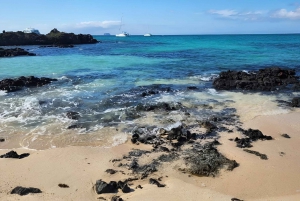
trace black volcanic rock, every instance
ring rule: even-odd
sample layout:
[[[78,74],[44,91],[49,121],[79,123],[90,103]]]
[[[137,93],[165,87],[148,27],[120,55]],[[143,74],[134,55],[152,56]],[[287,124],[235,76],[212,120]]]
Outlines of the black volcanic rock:
[[[162,184],[155,179],[151,178],[149,179],[149,183],[157,186],[158,187],[164,187],[167,185],[163,184]]]
[[[247,149],[244,149],[242,150],[248,153],[253,154],[260,157],[262,160],[268,160],[268,158],[266,154],[262,154],[256,151],[251,150]]]
[[[241,71],[231,71],[221,72],[218,78],[215,79],[213,83],[214,88],[221,90],[236,90],[234,89],[250,90],[269,91],[279,89],[291,84],[300,84],[297,76],[295,70],[287,69],[283,69],[276,67],[272,68],[261,69],[258,71],[249,73]]]
[[[76,112],[70,111],[66,113],[66,115],[69,119],[78,120],[78,119],[80,116],[78,112]]]
[[[98,42],[97,40],[93,38],[90,34],[78,34],[61,32],[54,28],[51,32],[45,35],[41,34],[40,35],[35,33],[25,33],[21,31],[15,32],[8,32],[0,33],[0,46],[26,45],[60,45],[81,44],[93,44]],[[69,47],[67,46],[61,46],[64,47]]]
[[[32,53],[29,52],[21,48],[16,48],[6,49],[0,48],[0,57],[8,57],[23,56],[36,56],[36,54]]]
[[[111,183],[107,183],[101,180],[97,180],[95,185],[95,189],[97,193],[97,194],[108,193],[116,193],[118,190],[117,183],[114,181],[109,182]]]
[[[32,76],[27,77],[21,76],[21,77],[14,79],[5,79],[0,81],[0,90],[5,90],[3,91],[11,92],[15,91],[20,90],[24,87],[39,87],[50,83],[53,81],[58,81],[55,79],[47,78],[43,77],[39,78]]]
[[[28,195],[30,193],[42,193],[42,191],[40,189],[36,188],[29,187],[29,188],[18,186],[14,188],[11,192],[11,194],[18,194],[22,196],[24,195]]]
[[[290,105],[292,106],[290,107],[300,107],[300,97],[294,97],[292,100]]]
[[[18,153],[14,151],[11,151],[5,154],[1,155],[0,154],[0,158],[12,158],[21,159],[29,156],[30,155],[29,153],[25,153],[20,155],[16,154]]]

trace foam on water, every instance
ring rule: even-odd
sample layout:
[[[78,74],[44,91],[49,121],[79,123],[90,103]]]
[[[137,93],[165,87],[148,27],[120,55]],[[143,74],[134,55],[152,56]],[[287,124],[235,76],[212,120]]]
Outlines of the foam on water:
[[[215,96],[226,96],[226,94],[220,93],[216,90],[212,88],[208,88],[210,89],[207,89],[207,92],[212,95]]]
[[[7,92],[2,90],[0,90],[0,96],[4,96],[7,95]]]
[[[121,133],[119,134],[118,134],[114,136],[113,137],[113,141],[112,146],[116,146],[122,144],[123,144],[127,141],[128,137],[129,136],[125,133]]]

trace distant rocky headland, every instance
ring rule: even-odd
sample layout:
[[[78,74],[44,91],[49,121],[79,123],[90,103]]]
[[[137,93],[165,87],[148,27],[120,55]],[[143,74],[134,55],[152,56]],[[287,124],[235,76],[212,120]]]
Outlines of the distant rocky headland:
[[[3,31],[3,33],[0,33],[0,46],[4,46],[25,45],[58,45],[79,44],[93,44],[98,42],[97,40],[93,38],[94,37],[89,34],[78,34],[61,32],[56,29],[52,29],[47,35],[32,33],[25,33],[21,31],[13,32],[7,32]]]

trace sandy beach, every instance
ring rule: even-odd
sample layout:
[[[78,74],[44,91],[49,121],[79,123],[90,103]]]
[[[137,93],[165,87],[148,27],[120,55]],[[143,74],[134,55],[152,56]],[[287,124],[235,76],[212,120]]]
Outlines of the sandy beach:
[[[268,115],[258,116],[243,122],[243,127],[261,130],[264,134],[272,136],[274,140],[253,142],[254,147],[250,149],[267,155],[268,160],[262,160],[257,156],[245,152],[239,148],[235,147],[235,142],[228,139],[242,136],[238,131],[221,133],[219,141],[222,145],[218,146],[218,150],[229,159],[238,161],[239,166],[232,171],[223,170],[215,177],[199,177],[179,172],[177,164],[166,164],[161,167],[158,172],[153,173],[152,178],[162,177],[161,181],[167,187],[159,188],[149,183],[147,179],[131,182],[133,191],[126,194],[119,191],[118,195],[125,200],[135,201],[142,200],[228,200],[235,198],[243,200],[279,200],[300,200],[300,194],[300,150],[299,146],[300,140],[299,134],[300,130],[300,113],[298,109],[286,114]],[[129,140],[125,143],[111,148],[74,146],[42,150],[14,149],[18,154],[30,152],[30,156],[23,159],[10,159],[0,158],[1,179],[0,184],[0,200],[96,200],[101,197],[110,200],[114,194],[96,194],[93,187],[97,180],[101,179],[106,182],[127,179],[126,172],[118,172],[113,175],[106,174],[105,169],[118,169],[112,159],[121,157],[132,149],[149,149],[148,145],[134,145]],[[15,186],[34,187],[41,189],[43,193],[23,196],[9,194]],[[60,188],[57,184],[67,184],[70,188]],[[0,155],[4,154],[10,150],[0,149]],[[285,138],[280,135],[286,132],[291,138]],[[136,185],[141,185],[144,189],[136,189]]]

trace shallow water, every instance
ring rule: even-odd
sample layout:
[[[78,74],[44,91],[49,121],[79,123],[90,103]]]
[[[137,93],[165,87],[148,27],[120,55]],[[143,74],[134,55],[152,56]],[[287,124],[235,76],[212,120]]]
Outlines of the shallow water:
[[[24,46],[24,48],[39,55],[35,57],[0,58],[0,64],[1,70],[0,79],[32,75],[40,77],[44,76],[58,79],[58,81],[44,87],[27,89],[11,93],[0,92],[0,136],[8,140],[1,144],[2,148],[22,147],[42,149],[72,145],[97,146],[111,146],[123,142],[126,138],[124,133],[130,134],[130,129],[137,125],[154,125],[165,127],[177,121],[187,121],[184,112],[190,112],[190,122],[207,118],[229,108],[235,108],[240,116],[240,120],[245,121],[260,115],[287,113],[290,109],[278,106],[276,99],[287,100],[294,95],[290,92],[256,93],[228,92],[217,91],[212,88],[212,81],[220,71],[229,70],[245,70],[249,71],[272,66],[279,66],[287,68],[299,68],[300,59],[298,54],[300,42],[300,35],[212,35],[202,36],[155,36],[151,37],[133,36],[126,38],[117,38],[113,36],[96,36],[102,43],[87,45],[77,45],[73,48],[41,48],[37,46]],[[158,102],[180,103],[184,106],[184,110],[169,112],[142,112],[133,115],[132,111],[139,104],[154,103]],[[69,119],[66,115],[68,111],[78,112],[81,117],[77,120]],[[143,96],[143,92],[154,90],[160,92]],[[75,124],[80,126],[75,129],[66,129]],[[194,86],[198,89],[188,90],[188,86]]]

